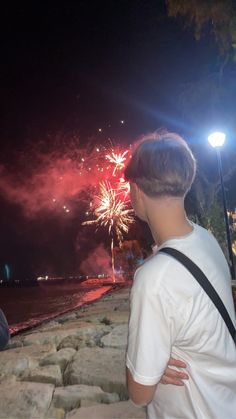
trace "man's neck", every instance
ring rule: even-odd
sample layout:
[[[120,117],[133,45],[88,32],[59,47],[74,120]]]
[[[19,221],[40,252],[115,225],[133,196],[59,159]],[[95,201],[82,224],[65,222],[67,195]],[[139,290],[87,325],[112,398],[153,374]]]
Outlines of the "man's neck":
[[[181,237],[186,235],[190,233],[193,229],[193,228],[186,216],[183,200],[178,198],[162,198],[164,199],[154,200],[148,206],[147,211],[147,215],[148,223],[155,241],[159,246],[168,240],[175,237]]]

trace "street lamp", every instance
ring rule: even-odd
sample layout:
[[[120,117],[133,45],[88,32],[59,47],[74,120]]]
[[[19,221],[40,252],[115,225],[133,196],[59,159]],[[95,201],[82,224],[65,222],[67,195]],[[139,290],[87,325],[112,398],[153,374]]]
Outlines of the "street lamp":
[[[208,136],[208,140],[212,147],[216,148],[218,164],[219,174],[220,178],[222,195],[224,214],[226,230],[227,240],[229,258],[230,266],[231,276],[234,281],[235,277],[235,268],[234,264],[232,248],[232,244],[229,225],[228,213],[227,212],[226,197],[223,179],[222,168],[222,164],[220,151],[220,147],[224,145],[225,139],[225,134],[222,132],[214,132]]]

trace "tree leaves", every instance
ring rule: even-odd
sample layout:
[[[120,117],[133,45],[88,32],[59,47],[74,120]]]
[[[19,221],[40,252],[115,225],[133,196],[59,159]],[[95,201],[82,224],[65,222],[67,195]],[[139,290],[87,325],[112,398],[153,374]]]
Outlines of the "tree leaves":
[[[216,43],[219,49],[220,55],[223,56],[230,54],[232,60],[236,61],[236,2],[233,0],[166,0],[168,15],[175,18],[182,18],[182,21],[185,27],[193,27],[196,40],[200,40],[206,31],[210,32],[214,37]]]

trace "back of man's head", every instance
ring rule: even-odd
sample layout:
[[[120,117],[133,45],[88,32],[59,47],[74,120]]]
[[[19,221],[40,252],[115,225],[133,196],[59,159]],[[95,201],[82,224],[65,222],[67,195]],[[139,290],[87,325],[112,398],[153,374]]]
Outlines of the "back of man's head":
[[[170,133],[158,134],[154,133],[144,138],[137,145],[125,170],[125,176],[126,180],[133,182],[148,196],[153,198],[173,196],[174,197],[184,197],[191,187],[196,171],[196,161],[189,147],[182,137],[174,133]]]

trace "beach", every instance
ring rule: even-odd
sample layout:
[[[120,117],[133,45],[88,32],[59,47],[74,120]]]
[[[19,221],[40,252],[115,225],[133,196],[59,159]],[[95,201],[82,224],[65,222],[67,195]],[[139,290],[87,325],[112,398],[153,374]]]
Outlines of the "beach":
[[[79,309],[83,305],[96,300],[117,285],[107,280],[105,281],[97,278],[95,279],[88,279],[82,282],[69,280],[61,281],[41,281],[35,286],[4,287],[0,289],[0,306],[5,314],[9,324],[12,336],[26,330],[39,325],[44,322],[71,311]]]
[[[94,302],[44,323],[38,327],[13,337],[7,349],[0,353],[0,418],[9,419],[74,419],[78,418],[83,419],[146,418],[145,409],[136,407],[128,398],[125,376],[125,355],[127,340],[129,309],[129,295],[130,287],[126,285],[116,289]]]

